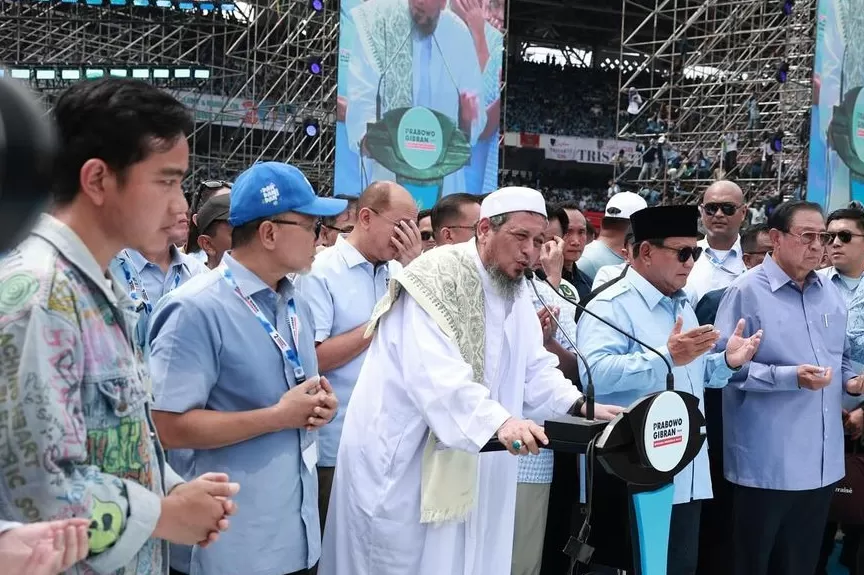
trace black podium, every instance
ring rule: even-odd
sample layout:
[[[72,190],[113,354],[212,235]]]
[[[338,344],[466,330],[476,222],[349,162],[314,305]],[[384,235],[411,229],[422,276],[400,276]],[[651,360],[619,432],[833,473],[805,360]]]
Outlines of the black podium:
[[[569,417],[546,421],[544,427],[549,440],[548,448],[558,452],[586,454],[589,468],[599,462],[605,472],[620,480],[626,488],[621,490],[622,508],[629,508],[629,524],[633,555],[632,564],[635,575],[666,575],[670,524],[674,492],[673,477],[691,463],[701,449],[706,437],[702,431],[705,423],[697,397],[678,391],[664,391],[643,397],[609,423]],[[585,540],[588,530],[584,530],[584,536],[571,541],[566,552],[581,561],[590,541]],[[597,493],[597,483],[590,487],[587,523],[591,521],[591,501]],[[503,446],[493,438],[482,451],[504,450]]]

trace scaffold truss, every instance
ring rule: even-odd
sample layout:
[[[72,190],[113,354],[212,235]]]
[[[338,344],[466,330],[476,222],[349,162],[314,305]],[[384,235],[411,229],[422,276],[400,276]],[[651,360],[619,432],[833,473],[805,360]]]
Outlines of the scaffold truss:
[[[13,76],[27,81],[49,101],[72,81],[106,75],[135,77],[154,82],[173,93],[196,112],[196,129],[190,141],[192,150],[190,182],[206,178],[231,179],[256,161],[276,160],[293,163],[304,170],[321,194],[332,193],[339,13],[337,0],[264,0],[254,3],[210,0],[0,0],[0,66]]]
[[[622,0],[622,26],[620,59],[640,62],[632,73],[621,72],[619,84],[620,99],[618,131],[621,138],[638,139],[646,145],[664,134],[667,147],[681,154],[682,162],[697,162],[700,151],[711,167],[693,172],[696,177],[680,178],[685,166],[675,170],[662,169],[656,173],[669,201],[695,201],[699,193],[718,175],[738,181],[750,199],[769,194],[791,195],[799,191],[806,180],[816,0]],[[737,161],[734,170],[724,159],[724,136],[737,133]],[[642,103],[637,113],[627,112],[631,88],[636,88]],[[772,151],[782,147],[782,152],[774,152],[772,166],[763,166],[763,148],[766,144]],[[646,172],[632,167],[624,176],[638,185]],[[645,39],[645,32],[661,26],[674,32]]]

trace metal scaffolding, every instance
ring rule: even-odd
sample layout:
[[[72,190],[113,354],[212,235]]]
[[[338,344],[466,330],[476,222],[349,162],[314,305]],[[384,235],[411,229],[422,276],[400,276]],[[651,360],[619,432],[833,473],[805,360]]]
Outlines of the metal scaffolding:
[[[668,201],[692,201],[713,180],[722,152],[722,136],[733,132],[738,134],[737,167],[724,176],[738,181],[751,199],[765,194],[794,194],[806,180],[816,0],[781,1],[777,0],[622,0],[623,22],[639,22],[634,29],[622,24],[620,60],[639,60],[641,64],[631,73],[620,74],[619,136],[645,142],[664,133],[669,145],[681,153],[684,161],[702,152],[711,164],[709,171],[700,171],[696,177],[680,178],[683,168],[672,175],[665,168],[657,174]],[[772,138],[782,134],[782,153],[773,154],[773,172],[765,174],[751,166],[761,166],[763,138],[767,135]],[[636,115],[627,112],[629,88],[635,87],[644,102]],[[757,104],[758,122],[751,120],[751,96]],[[632,180],[640,170],[631,168],[624,177]],[[671,24],[672,34],[658,35],[658,25],[668,30]],[[780,68],[786,73],[785,83],[777,80]],[[645,32],[655,29],[652,39],[645,39]]]
[[[192,150],[190,182],[206,178],[231,179],[256,161],[276,160],[293,163],[304,170],[320,193],[332,193],[339,16],[338,0],[261,0],[251,4],[229,0],[100,0],[56,1],[0,0],[0,68],[30,70],[29,83],[50,101],[70,83],[71,70],[101,69],[107,76],[126,70],[130,76],[146,78],[172,92],[196,112],[196,129],[189,142]],[[209,70],[200,77],[180,78],[174,69],[193,68]],[[310,72],[310,58],[321,62],[321,74]],[[317,135],[309,136],[305,127],[317,127]]]

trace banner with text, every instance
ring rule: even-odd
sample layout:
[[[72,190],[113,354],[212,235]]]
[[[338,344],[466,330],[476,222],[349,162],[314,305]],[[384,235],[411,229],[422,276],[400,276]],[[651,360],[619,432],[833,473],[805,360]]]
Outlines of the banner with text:
[[[508,132],[505,136],[505,145],[526,148],[542,148],[546,159],[592,164],[611,164],[618,153],[623,150],[628,163],[639,158],[636,142],[617,140],[611,140],[565,136],[556,136],[545,134],[529,134]]]
[[[827,212],[844,207],[852,200],[864,202],[864,89],[864,42],[860,41],[864,33],[864,12],[857,0],[820,0],[817,9],[817,24],[815,58],[813,72],[813,104],[811,110],[810,145],[807,192],[807,199],[822,205]]]
[[[285,130],[292,131],[296,129],[294,115],[290,105],[275,105],[266,101],[256,102],[250,99],[232,98],[211,94],[180,90],[169,90],[172,95],[193,111],[196,122],[217,124],[226,126],[245,127],[267,130]]]
[[[497,188],[501,82],[504,43],[503,26],[506,0],[449,0],[445,3],[428,2],[418,7],[416,0],[341,0],[334,193],[356,196],[371,182],[394,179],[412,192],[422,209],[431,208],[440,196],[456,192],[487,193]]]

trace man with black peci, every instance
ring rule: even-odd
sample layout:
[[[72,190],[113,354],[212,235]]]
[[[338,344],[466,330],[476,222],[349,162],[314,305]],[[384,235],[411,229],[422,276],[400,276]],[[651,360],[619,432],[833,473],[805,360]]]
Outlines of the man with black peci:
[[[731,375],[752,357],[759,345],[761,332],[742,338],[743,319],[730,339],[725,353],[710,353],[719,336],[712,326],[700,326],[683,290],[689,273],[702,251],[697,245],[697,210],[691,206],[662,206],[636,211],[630,218],[634,237],[631,264],[623,279],[597,296],[587,308],[657,349],[662,357],[638,344],[589,315],[582,316],[577,327],[577,343],[591,366],[598,402],[629,406],[640,398],[666,389],[667,361],[672,367],[676,390],[692,394],[702,402],[704,387],[724,387]],[[693,575],[696,571],[701,500],[711,498],[711,485],[706,446],[702,447],[695,460],[675,477],[675,491],[668,547],[668,575]],[[593,545],[628,538],[628,528],[614,525],[626,512],[627,498],[616,479],[599,477],[594,482],[598,502]],[[604,564],[610,557],[628,558],[630,549],[604,554],[599,548],[597,560]],[[611,513],[604,513],[604,503],[610,503]],[[630,564],[611,565],[630,570]],[[580,378],[585,379],[584,367],[580,366]]]

